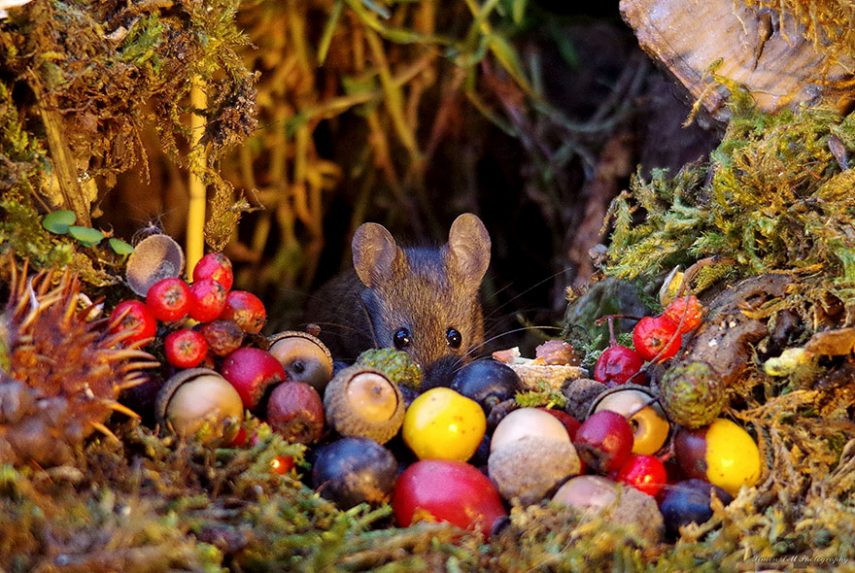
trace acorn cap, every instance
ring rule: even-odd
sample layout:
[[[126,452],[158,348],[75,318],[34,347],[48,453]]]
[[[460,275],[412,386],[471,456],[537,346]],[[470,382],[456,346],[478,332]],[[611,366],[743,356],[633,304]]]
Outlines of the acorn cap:
[[[699,428],[710,424],[717,419],[728,402],[726,389],[721,377],[708,363],[700,361],[692,361],[673,365],[665,373],[659,383],[660,401],[669,418],[675,423],[688,428]]]
[[[201,430],[206,429],[211,432],[199,438],[204,442],[228,442],[237,431],[243,418],[243,404],[240,396],[231,384],[216,371],[205,368],[194,368],[177,372],[159,390],[155,404],[155,413],[157,422],[182,437],[196,436]],[[202,384],[192,395],[188,393],[196,381]],[[180,400],[183,412],[170,411]]]
[[[502,496],[507,500],[518,500],[521,505],[530,505],[542,500],[565,479],[579,473],[581,469],[580,460],[572,443],[534,436],[525,436],[491,452],[488,461],[488,473]]]
[[[144,297],[151,285],[165,278],[180,276],[184,266],[184,254],[182,248],[176,241],[166,234],[153,234],[140,241],[134,248],[127,261],[125,276],[130,289],[137,295]]]
[[[328,422],[337,432],[344,436],[369,438],[381,444],[385,443],[395,436],[403,423],[405,411],[404,400],[400,390],[384,373],[378,370],[357,365],[340,370],[326,387],[324,398],[325,415]]]
[[[333,359],[329,348],[317,337],[309,333],[301,331],[282,331],[268,337],[268,352],[278,359],[289,376],[289,380],[311,384],[322,396],[327,385],[333,376]]]

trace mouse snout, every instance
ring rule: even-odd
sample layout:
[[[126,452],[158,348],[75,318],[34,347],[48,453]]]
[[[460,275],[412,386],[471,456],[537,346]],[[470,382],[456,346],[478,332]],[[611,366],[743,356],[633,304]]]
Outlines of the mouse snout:
[[[448,387],[457,371],[463,366],[464,362],[460,357],[452,355],[448,355],[440,358],[431,363],[423,366],[423,375],[422,390],[443,386]]]

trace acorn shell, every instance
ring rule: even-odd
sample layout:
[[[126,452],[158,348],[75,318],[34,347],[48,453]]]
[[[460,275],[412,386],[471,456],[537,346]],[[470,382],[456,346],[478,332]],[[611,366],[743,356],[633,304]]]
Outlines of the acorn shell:
[[[664,419],[665,413],[658,401],[658,395],[650,387],[631,384],[624,384],[609,389],[602,392],[594,398],[590,405],[586,414],[586,418],[600,409],[602,402],[611,396],[625,392],[637,392],[646,396],[645,400],[649,406],[653,407]]]
[[[155,404],[155,413],[158,423],[183,437],[193,437],[207,422],[213,431],[209,435],[199,436],[202,441],[208,443],[222,443],[230,441],[237,432],[243,419],[243,404],[240,396],[231,384],[216,371],[205,368],[195,368],[178,371],[159,390]],[[183,427],[176,427],[170,419],[169,412],[170,405],[182,387],[203,376],[210,376],[223,382],[215,388],[222,393],[220,402],[216,407],[212,404],[207,409],[200,413],[198,425],[190,423]],[[200,398],[200,404],[206,399],[210,401],[210,387],[203,391],[204,396]]]
[[[508,501],[516,499],[523,505],[538,503],[548,495],[567,478],[578,474],[581,469],[581,464],[575,448],[569,440],[563,441],[535,436],[525,436],[507,444],[491,453],[488,462],[488,473],[503,497]]]
[[[354,365],[339,371],[326,387],[324,398],[324,405],[327,422],[339,433],[344,436],[369,438],[381,444],[385,443],[397,434],[403,423],[405,411],[403,395],[397,385],[379,370],[358,365]],[[361,411],[352,401],[348,391],[352,383],[361,383],[360,376],[370,374],[383,380],[388,386],[382,385],[377,389],[394,393],[393,411],[384,419],[371,419],[365,410]]]
[[[278,359],[292,381],[304,382],[311,385],[322,395],[327,385],[333,376],[333,360],[330,350],[320,339],[313,335],[302,331],[282,331],[268,337],[268,352]]]
[[[136,294],[144,297],[151,286],[160,280],[166,278],[179,276],[184,268],[184,254],[180,244],[166,234],[155,234],[147,237],[137,244],[127,261],[125,277],[129,287]]]

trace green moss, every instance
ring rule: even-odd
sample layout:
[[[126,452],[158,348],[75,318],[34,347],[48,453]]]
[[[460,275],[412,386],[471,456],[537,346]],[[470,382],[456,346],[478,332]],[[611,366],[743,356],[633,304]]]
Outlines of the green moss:
[[[607,273],[624,278],[653,277],[677,264],[689,265],[697,259],[710,256],[726,257],[726,267],[740,277],[776,270],[821,270],[837,294],[844,296],[855,278],[852,261],[855,241],[851,233],[851,222],[855,216],[855,195],[851,191],[854,178],[850,170],[843,170],[829,149],[829,138],[834,136],[855,152],[855,120],[851,114],[844,118],[827,109],[819,108],[768,115],[762,114],[737,97],[733,117],[721,144],[712,154],[708,163],[689,165],[672,177],[663,171],[654,171],[649,181],[636,174],[631,183],[631,191],[618,197],[611,208],[611,220],[614,226]]]

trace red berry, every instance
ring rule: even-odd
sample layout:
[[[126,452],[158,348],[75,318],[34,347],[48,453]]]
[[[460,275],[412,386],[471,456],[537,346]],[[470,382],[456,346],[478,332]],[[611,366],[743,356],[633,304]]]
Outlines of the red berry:
[[[205,338],[212,353],[217,356],[222,357],[226,356],[241,346],[244,337],[244,333],[234,321],[228,320],[215,320],[199,326],[199,331]]]
[[[223,285],[211,278],[207,278],[193,283],[190,287],[190,293],[191,303],[189,309],[190,316],[195,320],[201,322],[208,322],[217,319],[220,315],[225,307],[226,303],[227,292]]]
[[[164,349],[167,361],[174,366],[178,368],[192,368],[198,366],[204,359],[208,351],[208,346],[207,342],[202,334],[196,331],[185,328],[174,331],[167,335],[164,342]]]
[[[271,460],[270,464],[271,472],[280,475],[284,475],[290,471],[295,465],[292,457],[290,456],[277,455]]]
[[[669,319],[661,315],[656,317],[643,317],[636,325],[633,331],[633,343],[637,352],[646,360],[651,360],[655,358],[660,363],[676,355],[681,345],[681,338],[677,330],[676,324]]]
[[[663,315],[679,326],[680,333],[685,334],[697,328],[702,323],[704,311],[704,307],[694,294],[674,299],[664,310]]]
[[[231,289],[233,284],[233,270],[231,261],[223,253],[208,253],[199,260],[195,266],[192,274],[193,282],[198,282],[202,280],[210,278],[221,284],[227,291]]]
[[[277,385],[270,395],[267,405],[267,413],[266,420],[275,431],[283,436],[285,440],[291,443],[311,444],[318,441],[323,435],[325,417],[322,399],[316,390],[308,384],[303,382],[288,382]]]
[[[158,320],[165,322],[172,322],[180,320],[186,317],[190,308],[191,300],[190,289],[185,281],[177,277],[170,277],[161,280],[152,285],[146,293],[146,303]]]
[[[548,413],[560,421],[564,426],[570,438],[571,442],[574,441],[576,433],[581,425],[581,423],[574,417],[568,413],[562,410],[542,407],[538,410],[542,410]]]
[[[595,380],[603,383],[624,384],[638,372],[644,364],[644,358],[637,352],[625,346],[615,344],[606,349],[600,356],[595,365],[593,374]],[[634,381],[642,384],[647,378],[640,375],[635,377]]]
[[[589,416],[578,429],[573,443],[579,455],[586,465],[598,473],[605,474],[619,469],[631,454],[634,438],[632,429],[628,421],[620,414],[607,410],[601,410]]]
[[[237,448],[245,446],[249,440],[248,439],[248,434],[246,430],[245,426],[241,426],[235,436],[231,441],[230,446]]]
[[[126,300],[119,303],[112,311],[109,322],[111,333],[124,332],[127,336],[122,342],[130,343],[153,338],[156,333],[156,318],[146,304],[138,300]]]
[[[255,295],[249,292],[241,290],[234,290],[227,294],[225,308],[220,316],[221,319],[232,320],[237,323],[243,332],[254,334],[259,333],[264,325],[266,320],[266,310],[262,301]]]
[[[287,376],[280,362],[268,352],[257,348],[249,347],[243,347],[234,351],[224,359],[219,371],[237,390],[241,397],[246,408],[252,409],[257,406],[269,385],[287,380]]]
[[[663,463],[659,458],[649,455],[640,455],[632,454],[621,467],[616,476],[616,480],[629,485],[655,498],[667,482],[667,472]]]

